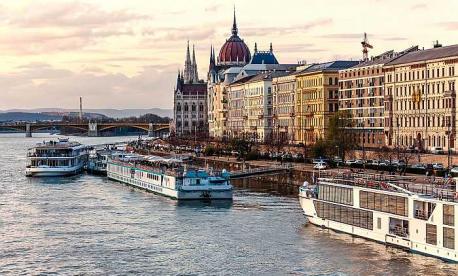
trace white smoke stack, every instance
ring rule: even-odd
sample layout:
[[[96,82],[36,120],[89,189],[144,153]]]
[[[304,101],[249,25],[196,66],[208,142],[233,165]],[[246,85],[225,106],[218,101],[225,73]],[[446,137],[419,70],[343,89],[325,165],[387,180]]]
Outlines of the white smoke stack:
[[[80,121],[84,120],[83,119],[82,104],[82,97],[80,97],[80,102],[79,117]]]

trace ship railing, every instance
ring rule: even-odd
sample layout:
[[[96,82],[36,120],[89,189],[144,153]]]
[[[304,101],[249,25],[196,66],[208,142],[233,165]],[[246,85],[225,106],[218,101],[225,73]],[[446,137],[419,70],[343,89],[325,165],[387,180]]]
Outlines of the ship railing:
[[[41,154],[33,153],[29,153],[28,152],[27,157],[37,157],[41,158],[56,157],[76,157],[80,155],[76,154]]]
[[[350,176],[325,178],[319,178],[319,182],[325,182],[351,186],[356,186],[365,188],[404,193],[409,195],[416,194],[423,196],[427,196],[438,199],[447,201],[458,202],[457,194],[453,190],[442,187],[435,186],[427,183],[420,183],[409,182],[404,180],[400,181],[390,181],[389,179],[383,180],[376,180],[373,178],[368,177],[358,178],[357,175],[348,175]]]

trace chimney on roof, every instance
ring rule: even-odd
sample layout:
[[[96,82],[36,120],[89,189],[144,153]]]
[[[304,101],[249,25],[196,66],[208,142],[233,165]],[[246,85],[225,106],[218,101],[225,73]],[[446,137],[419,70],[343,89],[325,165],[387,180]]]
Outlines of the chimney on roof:
[[[442,47],[442,44],[439,43],[438,40],[436,40],[433,45],[434,48],[438,48]]]

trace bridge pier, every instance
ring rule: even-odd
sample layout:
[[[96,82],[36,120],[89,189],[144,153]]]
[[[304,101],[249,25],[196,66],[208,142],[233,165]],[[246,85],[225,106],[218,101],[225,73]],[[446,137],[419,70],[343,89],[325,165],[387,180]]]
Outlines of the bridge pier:
[[[24,126],[26,127],[25,132],[26,137],[32,137],[31,125],[28,123]]]
[[[98,137],[98,127],[96,122],[92,123],[89,123],[88,128],[88,137]]]
[[[153,124],[151,123],[149,123],[148,133],[148,137],[155,137],[155,132],[153,126]]]

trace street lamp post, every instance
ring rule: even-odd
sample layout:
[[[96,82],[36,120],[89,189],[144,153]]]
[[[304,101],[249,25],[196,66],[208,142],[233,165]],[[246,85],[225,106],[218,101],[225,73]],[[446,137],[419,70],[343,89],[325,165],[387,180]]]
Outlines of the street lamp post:
[[[451,148],[450,150],[451,140],[450,142],[451,133],[450,126],[451,128],[450,122],[449,120],[448,124],[447,128],[448,128],[447,132],[448,142],[448,159],[447,157],[448,167],[447,165],[448,170],[450,170],[451,156]]]

